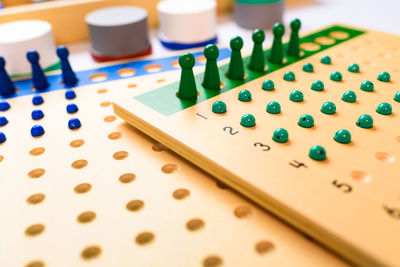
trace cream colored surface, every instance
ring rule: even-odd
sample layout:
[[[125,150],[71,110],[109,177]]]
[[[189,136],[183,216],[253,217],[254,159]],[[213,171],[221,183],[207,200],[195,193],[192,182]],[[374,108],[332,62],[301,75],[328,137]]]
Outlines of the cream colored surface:
[[[268,75],[178,113],[166,117],[133,100],[134,92],[116,101],[115,112],[130,123],[228,184],[243,194],[359,265],[386,265],[395,266],[400,264],[399,251],[400,241],[392,237],[400,235],[399,220],[389,216],[383,206],[400,207],[400,188],[398,179],[400,154],[399,145],[400,126],[399,121],[399,103],[392,100],[398,88],[400,53],[400,37],[381,33],[371,32],[362,36]],[[323,145],[327,151],[328,159],[323,162],[312,161],[308,156],[308,151],[314,145]],[[339,144],[333,140],[334,133],[343,127],[352,133],[352,143],[348,145]],[[287,128],[290,138],[289,143],[279,144],[272,141],[273,130],[280,127]],[[371,114],[376,122],[373,129],[362,129],[355,125],[358,117],[365,113]],[[241,116],[249,112],[255,116],[257,123],[256,128],[245,128],[239,125]],[[314,116],[315,126],[309,130],[297,125],[298,118],[305,113]],[[393,104],[393,116],[378,115],[375,111],[376,107],[383,101]],[[228,112],[222,116],[211,113],[212,102],[222,100],[227,104]],[[320,109],[325,101],[333,101],[337,107],[337,114],[332,116],[321,114]],[[278,101],[282,106],[282,113],[277,116],[266,113],[265,108],[269,101]],[[351,104],[339,100],[346,90],[354,90],[358,97],[357,103]],[[244,103],[237,100],[237,93],[244,88],[250,90],[253,96],[252,102]],[[303,91],[305,100],[302,104],[289,101],[289,93],[295,89]],[[358,88],[363,80],[374,81],[376,91],[372,93],[362,91]],[[261,84],[266,79],[272,79],[275,83],[276,90],[272,92],[261,91]],[[393,77],[390,83],[377,82],[376,77],[382,71],[389,71]],[[335,181],[352,185],[353,192],[348,195],[331,183]],[[315,92],[310,89],[311,83],[318,79],[325,83],[325,92]],[[344,77],[341,83],[328,80],[332,71],[340,71]],[[376,152],[389,153],[395,161],[384,162],[376,158]],[[282,79],[283,74],[290,70],[296,73],[296,82],[287,82]],[[347,68],[351,63],[358,63],[362,71],[358,74],[348,73]],[[315,73],[305,73],[301,69],[305,62],[313,63]],[[326,54],[332,57],[333,65],[324,65],[318,62]],[[288,164],[294,160],[305,163],[307,168],[294,168]],[[253,145],[257,142],[270,145],[271,150],[266,152]],[[222,129],[228,125],[240,133],[233,136]],[[353,171],[366,173],[363,177],[356,176]],[[198,117],[196,113],[206,116],[208,120]]]

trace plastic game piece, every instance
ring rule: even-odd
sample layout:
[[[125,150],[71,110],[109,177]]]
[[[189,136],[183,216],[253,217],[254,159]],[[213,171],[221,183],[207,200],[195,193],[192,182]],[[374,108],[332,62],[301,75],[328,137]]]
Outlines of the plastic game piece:
[[[288,131],[286,129],[282,128],[279,128],[274,131],[272,139],[276,142],[281,143],[286,143],[288,141],[289,137]]]
[[[350,65],[349,64],[348,71],[354,73],[359,73],[360,71],[359,65],[354,63]]]
[[[214,113],[221,114],[226,112],[227,110],[226,104],[222,101],[218,101],[214,102],[212,106],[212,110]]]
[[[372,128],[373,124],[373,119],[370,115],[366,114],[364,114],[359,117],[357,122],[356,125],[362,128],[366,128],[367,129]]]
[[[256,29],[253,33],[252,35],[252,39],[254,43],[252,52],[249,65],[248,68],[251,70],[259,72],[264,72],[265,64],[264,53],[262,45],[265,39],[265,35],[264,31],[260,29]]]
[[[333,81],[338,82],[342,81],[342,74],[340,72],[336,71],[332,73],[331,74],[330,79]]]
[[[399,91],[395,94],[394,99],[396,102],[400,102],[400,91]]]
[[[321,110],[321,112],[328,115],[331,115],[336,113],[336,105],[332,102],[326,102],[322,105]]]
[[[35,95],[32,99],[33,106],[34,105],[40,105],[44,103],[44,100],[42,96],[38,95],[36,97]]]
[[[69,100],[75,99],[76,98],[76,94],[74,90],[67,90],[65,93],[65,98]]]
[[[324,83],[322,82],[323,81],[317,80],[313,82],[311,86],[311,89],[315,91],[323,91],[324,89]]]
[[[372,92],[374,89],[374,84],[370,81],[366,81],[362,82],[362,83],[360,87],[361,90],[368,92]]]
[[[314,119],[311,115],[305,114],[304,114],[300,116],[298,123],[298,125],[304,128],[310,128],[314,126]]]
[[[262,84],[262,89],[266,91],[273,91],[275,88],[274,82],[271,80],[265,80]]]
[[[329,65],[330,63],[331,65],[331,58],[329,56],[325,56],[323,57],[322,57],[320,62],[323,64]]]
[[[268,0],[234,0],[234,18],[237,25],[243,28],[250,29],[254,29],[258,28],[265,29],[270,29],[277,22],[283,22],[283,15],[285,4],[285,0],[276,0],[272,1]]]
[[[338,142],[343,144],[347,144],[351,142],[351,135],[349,131],[345,129],[341,129],[336,132],[334,136],[334,140]]]
[[[378,79],[380,81],[385,82],[389,82],[390,80],[390,74],[387,72],[381,72],[378,76],[377,80]]]
[[[244,78],[244,66],[243,61],[240,50],[242,49],[243,45],[243,41],[241,37],[237,36],[233,38],[232,38],[230,42],[230,46],[232,50],[231,58],[228,69],[227,76],[229,79],[238,80],[243,80]]]
[[[45,132],[44,128],[40,125],[34,125],[31,129],[31,133],[32,137],[38,137],[42,136]]]
[[[49,85],[49,83],[48,83],[44,73],[39,63],[39,57],[40,59],[38,52],[34,50],[31,50],[27,52],[27,58],[28,60],[31,64],[32,74],[32,78],[34,86],[38,91],[45,90]]]
[[[66,108],[67,112],[67,113],[72,114],[77,112],[78,110],[78,108],[76,104],[68,104]]]
[[[71,118],[68,122],[68,128],[72,130],[79,129],[81,127],[81,123],[79,119],[77,118]]]
[[[326,152],[324,148],[322,146],[316,145],[311,148],[309,152],[309,157],[314,160],[318,161],[322,161],[326,159]]]
[[[44,114],[42,110],[38,109],[39,110],[33,110],[31,114],[32,119],[35,120],[39,120],[43,118],[44,116]]]
[[[270,52],[269,59],[270,63],[281,64],[283,60],[283,52],[282,37],[284,34],[285,30],[283,24],[279,23],[276,23],[273,28],[273,33],[274,37],[272,46]]]
[[[8,124],[8,121],[6,117],[2,116],[0,116],[0,127],[4,126]]]
[[[302,68],[303,71],[308,72],[313,72],[314,70],[314,68],[312,64],[310,63],[305,63]]]
[[[295,90],[291,92],[290,95],[289,99],[294,102],[302,102],[304,98],[304,96],[302,92],[298,90]]]
[[[357,97],[355,92],[353,91],[347,91],[343,94],[342,99],[344,101],[350,103],[352,103],[356,102]]]
[[[253,115],[249,114],[246,114],[242,116],[240,124],[244,127],[250,128],[248,127],[254,127],[256,123],[255,118]]]
[[[388,103],[382,103],[377,107],[376,112],[382,115],[388,115],[392,114],[392,106]]]
[[[203,81],[202,84],[203,87],[209,89],[215,90],[219,90],[221,86],[220,82],[220,78],[217,63],[217,59],[219,55],[219,51],[217,46],[213,44],[208,44],[204,49],[204,56],[207,58],[206,63]]]
[[[287,54],[290,56],[298,58],[300,54],[300,46],[299,35],[299,31],[301,27],[301,22],[300,20],[296,18],[297,19],[292,20],[290,24],[291,30],[290,40],[288,45]],[[304,71],[304,66],[303,69]]]
[[[6,64],[5,60],[1,55],[0,57],[0,95],[4,97],[9,96],[15,93],[15,89],[14,85],[5,68],[5,64]]]
[[[284,80],[289,81],[295,81],[295,74],[291,71],[289,71],[285,73],[283,77]]]
[[[241,90],[238,95],[238,99],[243,102],[248,102],[252,100],[251,92],[248,90]]]
[[[181,68],[181,75],[178,94],[177,96],[181,99],[188,100],[196,100],[197,98],[197,94],[198,94],[194,76],[193,71],[192,69],[195,64],[195,60],[193,55],[190,53],[183,53],[179,58],[179,64]]]
[[[148,36],[148,29],[147,20],[148,14],[145,9],[139,7],[129,6],[114,6],[96,10],[88,14],[85,19],[88,26],[91,44],[91,53],[93,58],[97,61],[104,61],[120,59],[147,55],[152,51]]]
[[[267,104],[267,106],[266,111],[271,114],[279,114],[281,111],[281,106],[278,102],[274,101],[272,101]]]
[[[74,86],[78,81],[76,75],[72,69],[72,68],[68,59],[69,54],[69,50],[64,46],[60,46],[58,47],[57,48],[57,54],[60,59],[61,62],[62,76],[63,81],[66,86]]]
[[[9,110],[11,106],[10,105],[7,101],[4,101],[0,102],[0,111],[5,111]]]
[[[4,143],[7,139],[5,134],[2,132],[0,132],[0,144]]]

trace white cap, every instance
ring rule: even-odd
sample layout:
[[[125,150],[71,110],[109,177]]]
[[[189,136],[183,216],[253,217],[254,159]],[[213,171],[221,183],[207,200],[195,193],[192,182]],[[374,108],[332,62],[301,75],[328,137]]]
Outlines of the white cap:
[[[159,14],[159,21],[160,25],[159,34],[160,39],[169,42],[175,42],[187,44],[206,41],[216,37],[216,0],[165,0],[158,3],[157,7]]]

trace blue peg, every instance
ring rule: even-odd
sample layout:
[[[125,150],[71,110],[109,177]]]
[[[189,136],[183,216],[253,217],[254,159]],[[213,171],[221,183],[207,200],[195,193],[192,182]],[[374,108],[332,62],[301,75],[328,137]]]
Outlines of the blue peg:
[[[50,86],[43,71],[39,63],[39,55],[37,51],[33,50],[27,52],[27,58],[30,63],[31,63],[32,75],[33,83],[35,88],[40,91],[43,90]]]
[[[13,83],[8,75],[8,74],[5,68],[5,63],[6,65],[4,58],[0,56],[0,92],[1,96],[6,97],[11,95],[15,93],[15,88]]]
[[[78,81],[76,75],[72,69],[68,59],[69,53],[67,47],[63,46],[59,46],[57,49],[57,54],[61,61],[62,77],[63,81],[66,86],[74,86]]]

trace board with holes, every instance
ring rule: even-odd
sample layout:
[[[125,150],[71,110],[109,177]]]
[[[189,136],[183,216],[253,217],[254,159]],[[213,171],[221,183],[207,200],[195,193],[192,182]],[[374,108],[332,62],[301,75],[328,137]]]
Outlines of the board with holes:
[[[360,265],[400,265],[400,240],[393,237],[400,236],[400,118],[400,99],[394,100],[396,92],[400,89],[400,37],[346,26],[334,25],[300,38],[302,53],[300,58],[286,57],[284,64],[278,65],[267,62],[268,72],[261,74],[246,69],[245,81],[233,81],[226,78],[229,59],[222,62],[219,68],[223,86],[219,92],[204,89],[201,84],[204,69],[197,69],[196,81],[199,94],[197,101],[181,100],[175,96],[180,81],[160,87],[146,88],[117,99],[114,108],[117,115],[246,196],[352,261]],[[344,144],[335,140],[335,133],[343,128],[351,133],[351,142]],[[289,137],[287,142],[277,142],[274,137],[275,129],[286,128]],[[255,120],[254,127],[243,127],[241,120],[244,114],[251,114]],[[214,113],[211,108],[216,101],[224,102],[228,110],[224,113]],[[273,101],[278,102],[281,108],[280,113],[267,112],[267,104]],[[332,102],[336,108],[335,114],[320,111],[325,102]],[[239,101],[238,96],[242,90],[247,90],[252,94],[251,101]],[[297,90],[301,92],[304,100],[297,102],[291,100],[290,93]],[[354,102],[344,101],[349,95],[343,96],[346,91],[353,91],[358,99]],[[311,89],[313,83],[318,80],[324,84],[324,90]],[[274,81],[274,90],[262,87],[265,80]],[[370,117],[359,118],[363,113],[373,117],[373,126],[369,129]],[[373,91],[370,86],[360,85],[365,81],[369,81],[375,86]],[[318,145],[325,149],[318,148],[317,157],[311,148]],[[289,71],[296,76],[292,82],[287,77]],[[314,125],[304,124],[303,114],[307,114],[305,122],[314,121]],[[384,112],[378,106],[384,102]],[[387,82],[388,73],[392,76]],[[174,74],[176,80],[180,74]],[[329,55],[331,63],[326,60]]]
[[[282,266],[346,266],[347,264],[306,237],[234,193],[228,188],[161,145],[114,116],[110,100],[123,93],[143,90],[148,86],[155,86],[171,82],[171,71],[148,75],[138,75],[144,71],[137,66],[144,65],[142,61],[117,64],[99,73],[99,68],[85,72],[77,72],[81,85],[75,88],[76,98],[68,100],[65,96],[65,88],[61,88],[59,74],[48,77],[51,84],[50,91],[39,94],[45,99],[43,104],[34,106],[31,99],[39,93],[31,91],[29,80],[14,83],[20,88],[17,97],[4,100],[10,104],[10,109],[0,112],[9,122],[0,128],[7,138],[0,146],[0,266],[20,267],[119,266],[253,266],[277,265]],[[29,134],[33,125],[41,125],[46,132],[43,136],[35,138]],[[72,117],[79,118],[82,127],[75,130],[68,129],[68,122]],[[31,119],[31,111],[41,109],[45,115],[42,119],[35,121]],[[168,61],[152,60],[153,65],[169,68],[175,57]],[[66,113],[66,105],[74,102],[79,109],[75,114]],[[116,77],[127,75],[127,64],[137,72],[131,77]],[[94,80],[84,85],[86,74]],[[106,81],[97,81],[100,76]]]

